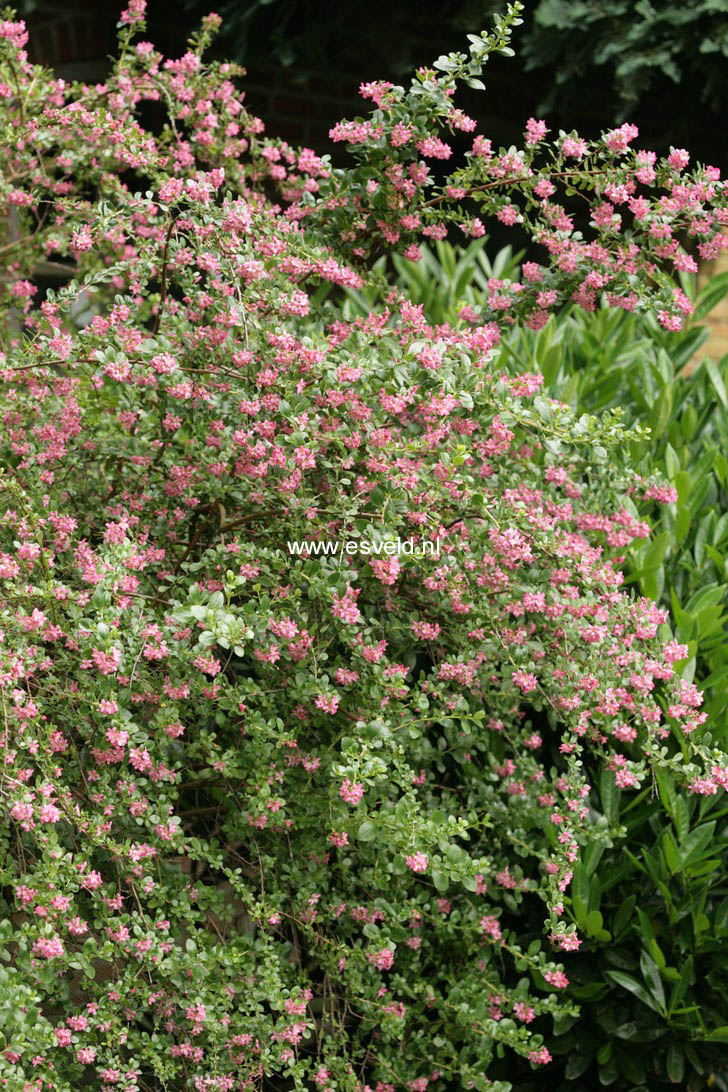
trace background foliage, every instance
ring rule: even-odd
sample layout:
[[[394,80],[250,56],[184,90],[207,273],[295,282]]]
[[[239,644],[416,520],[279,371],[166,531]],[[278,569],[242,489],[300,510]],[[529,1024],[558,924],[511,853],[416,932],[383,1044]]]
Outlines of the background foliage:
[[[620,832],[607,847],[598,849],[576,867],[569,914],[590,940],[574,960],[570,994],[580,1005],[580,1015],[555,1022],[554,1070],[534,1083],[524,1074],[514,1084],[521,1092],[546,1087],[585,1092],[599,1085],[644,1090],[660,1087],[726,1088],[725,1044],[728,1040],[728,1010],[725,1005],[726,943],[728,936],[728,882],[725,875],[726,807],[720,802],[700,801],[684,795],[668,776],[658,775],[655,783],[627,802],[607,775],[601,778],[597,809],[607,826]],[[592,314],[566,309],[537,334],[519,327],[505,341],[498,363],[513,369],[539,367],[548,391],[580,413],[620,408],[626,421],[649,427],[650,436],[630,445],[637,466],[661,467],[678,492],[675,502],[650,513],[655,530],[651,542],[627,553],[623,567],[631,583],[672,610],[672,632],[691,649],[686,673],[705,689],[712,730],[721,740],[728,738],[726,541],[728,530],[725,452],[728,448],[728,359],[715,363],[699,354],[708,334],[701,322],[728,291],[728,275],[711,280],[696,299],[694,279],[684,277],[684,288],[695,300],[694,323],[679,333],[666,332],[650,317],[619,314],[604,309]],[[418,264],[395,258],[400,283],[434,323],[454,318],[463,305],[478,307],[492,278],[519,278],[519,257],[508,247],[488,257],[485,238],[458,249],[440,242]],[[352,309],[367,309],[361,294],[350,292]]]

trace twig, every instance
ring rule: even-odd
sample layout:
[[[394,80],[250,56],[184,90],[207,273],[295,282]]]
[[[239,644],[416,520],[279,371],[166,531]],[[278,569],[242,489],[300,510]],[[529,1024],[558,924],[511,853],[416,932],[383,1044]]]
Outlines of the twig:
[[[156,317],[153,332],[156,335],[159,329],[164,305],[166,301],[168,289],[167,271],[168,265],[168,253],[171,236],[177,217],[175,216],[171,220],[166,233],[162,258],[161,281],[160,298]]]

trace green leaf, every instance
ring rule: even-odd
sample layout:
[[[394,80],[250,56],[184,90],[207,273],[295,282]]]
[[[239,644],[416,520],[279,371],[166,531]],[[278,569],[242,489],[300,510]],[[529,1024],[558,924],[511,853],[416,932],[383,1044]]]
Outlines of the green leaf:
[[[613,1055],[606,1064],[600,1067],[599,1072],[599,1079],[601,1084],[607,1086],[613,1084],[619,1074],[616,1059]]]
[[[621,971],[614,971],[610,970],[605,972],[606,976],[623,988],[627,990],[635,996],[644,1004],[654,1011],[660,1013],[660,1006],[647,990],[644,985],[631,976]]]
[[[686,836],[689,829],[689,816],[688,805],[683,796],[678,798],[675,808],[674,822],[679,842],[682,842]]]
[[[449,878],[447,874],[441,870],[434,868],[432,872],[432,878],[435,888],[440,892],[444,892],[448,890],[449,886]]]
[[[585,921],[586,932],[593,937],[601,931],[603,923],[603,917],[600,911],[596,910],[592,910],[587,915]]]
[[[567,1080],[574,1080],[581,1076],[588,1069],[593,1057],[593,1052],[583,1048],[570,1052],[565,1069],[565,1076]]]
[[[728,409],[728,397],[723,379],[717,366],[714,361],[706,357],[702,363],[708,373],[713,387],[724,409]]]
[[[637,1047],[633,1049],[627,1048],[622,1048],[616,1055],[616,1059],[619,1070],[621,1074],[629,1079],[631,1086],[635,1087],[643,1084],[646,1076],[645,1068],[640,1054]]]
[[[692,322],[699,322],[721,301],[728,292],[728,273],[722,273],[711,278],[698,296],[692,316]]]
[[[694,406],[690,404],[687,408],[680,421],[680,427],[683,437],[689,442],[694,437],[698,424],[698,416]]]
[[[690,512],[687,508],[680,508],[677,513],[675,521],[675,537],[678,543],[682,543],[687,535],[690,528],[691,519]]]
[[[364,842],[372,841],[376,835],[376,829],[374,823],[369,820],[364,820],[360,825],[357,832],[357,839]]]
[[[722,578],[726,576],[726,559],[718,550],[709,544],[706,543],[705,550],[716,568],[718,575]]]
[[[614,773],[608,769],[604,769],[600,776],[600,798],[603,812],[612,827],[616,824],[619,818],[619,812],[620,790],[617,788]]]
[[[606,847],[604,842],[591,842],[584,853],[584,866],[587,876],[591,877],[597,867]]]
[[[668,477],[672,480],[676,474],[680,471],[680,461],[674,449],[670,443],[666,444],[665,457],[665,463]]]
[[[728,1025],[723,1025],[712,1029],[705,1037],[709,1041],[728,1042]]]
[[[650,993],[658,1005],[661,1012],[665,1012],[665,998],[664,989],[657,965],[645,950],[642,950],[640,958],[640,965],[645,982]]]
[[[572,902],[574,917],[578,926],[584,929],[587,918],[587,908],[584,899],[578,894],[573,896]]]
[[[666,385],[661,392],[645,423],[651,428],[653,435],[660,436],[664,431],[670,416],[670,412],[672,407],[672,388]]]
[[[658,787],[660,797],[665,809],[671,817],[674,813],[677,797],[672,777],[668,771],[657,768],[655,771],[655,777]]]
[[[571,890],[572,897],[579,897],[583,902],[585,909],[588,909],[590,895],[587,871],[582,861],[577,861],[573,871]]]
[[[691,477],[687,471],[683,470],[674,477],[673,484],[678,494],[678,499],[681,506],[685,504],[690,497],[691,487]]]
[[[687,835],[681,842],[679,849],[680,858],[683,867],[694,861],[698,860],[713,838],[716,825],[715,820],[698,827]]]
[[[633,913],[636,901],[636,895],[631,895],[624,900],[618,909],[614,917],[612,925],[615,938],[619,938],[624,933],[628,926]]]
[[[656,571],[661,565],[670,544],[670,534],[667,532],[662,532],[648,547],[645,553],[641,566],[641,572],[646,574]]]
[[[712,582],[699,589],[688,601],[685,607],[685,612],[695,615],[708,606],[714,606],[722,603],[725,597],[726,591],[725,587]]]
[[[714,519],[714,513],[710,512],[701,520],[696,533],[694,547],[694,556],[696,565],[700,568],[703,558],[706,544],[711,531],[712,524]]]
[[[667,1051],[666,1066],[667,1076],[672,1083],[679,1084],[683,1082],[685,1067],[685,1058],[683,1053],[679,1046],[675,1043],[671,1043]]]
[[[543,376],[545,386],[550,387],[556,379],[561,369],[563,353],[563,349],[562,345],[556,345],[551,347],[545,355],[540,365],[540,369]]]
[[[728,479],[728,458],[721,453],[723,452],[717,452],[715,456],[714,465],[714,469],[720,479],[722,484],[725,484]]]
[[[669,830],[664,832],[662,842],[662,847],[668,869],[671,875],[673,875],[681,870],[682,864],[680,853],[674,838]]]

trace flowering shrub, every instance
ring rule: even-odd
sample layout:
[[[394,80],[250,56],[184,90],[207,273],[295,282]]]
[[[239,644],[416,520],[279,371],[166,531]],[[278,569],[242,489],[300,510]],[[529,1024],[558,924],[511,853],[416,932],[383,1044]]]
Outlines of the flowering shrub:
[[[457,78],[475,83],[489,51],[505,50],[518,5],[470,50],[419,74],[410,92],[371,84],[374,118],[335,129],[359,149],[360,166],[335,172],[326,160],[269,139],[243,106],[233,67],[200,59],[217,19],[211,16],[182,59],[164,61],[148,42],[133,43],[145,6],[137,0],[121,16],[120,57],[107,83],[71,87],[27,63],[22,23],[0,22],[4,225],[2,286],[8,311],[2,354],[1,687],[4,739],[2,872],[11,918],[4,925],[5,1042],[0,1077],[19,1089],[252,1089],[277,1080],[288,1088],[509,1088],[486,1073],[507,1047],[538,1067],[551,1059],[543,1034],[577,1010],[563,999],[566,958],[582,941],[563,911],[577,859],[610,833],[591,800],[583,755],[617,788],[646,786],[657,769],[701,795],[726,787],[726,759],[705,730],[699,691],[674,671],[686,649],[659,636],[666,612],[620,588],[619,557],[650,531],[630,505],[660,482],[637,478],[625,461],[625,433],[613,417],[576,419],[564,404],[539,396],[540,374],[502,375],[492,362],[501,329],[520,319],[535,325],[565,297],[591,308],[603,288],[615,305],[656,309],[668,327],[686,305],[666,272],[688,262],[671,236],[684,226],[711,252],[725,216],[725,190],[710,167],[688,175],[681,151],[662,164],[627,147],[637,134],[625,127],[591,146],[566,135],[534,166],[545,133],[530,122],[523,152],[495,152],[476,134],[469,164],[435,187],[424,160],[449,156],[440,128],[475,129],[450,103]],[[479,230],[456,203],[469,195],[506,222],[516,214],[549,253],[547,264],[530,266],[526,288],[497,294],[482,314],[434,328],[402,293],[384,283],[368,317],[349,321],[330,289],[365,285],[372,252],[440,234],[451,220]],[[398,569],[342,555],[288,556],[286,541],[336,537],[383,544],[401,538],[439,539],[440,557],[400,558]],[[552,197],[556,185],[582,190],[592,202],[595,239],[583,241]],[[74,265],[74,281],[33,305],[38,258]],[[546,937],[521,929],[523,906],[540,908]],[[138,107],[151,101],[167,118],[152,131],[142,127]],[[629,233],[619,230],[619,203],[635,217]]]
[[[650,438],[629,442],[633,468],[644,472],[663,471],[666,483],[648,488],[633,514],[653,525],[655,537],[634,541],[621,566],[626,580],[650,598],[673,610],[672,635],[688,648],[687,663],[677,665],[683,677],[696,683],[705,694],[703,709],[709,716],[712,734],[724,745],[728,735],[728,635],[726,614],[725,550],[728,543],[728,462],[723,453],[728,442],[728,356],[717,363],[706,357],[695,366],[709,331],[700,323],[728,292],[728,274],[715,275],[696,296],[694,278],[688,274],[681,277],[684,289],[695,305],[689,325],[677,332],[662,329],[651,313],[631,314],[603,306],[591,315],[571,304],[538,332],[516,325],[499,343],[498,366],[517,375],[537,362],[544,380],[543,391],[580,414],[620,408],[626,426],[635,423],[650,427]],[[399,284],[411,299],[421,302],[428,322],[436,324],[483,305],[494,280],[519,280],[518,258],[508,246],[489,259],[477,242],[458,249],[443,241],[425,250],[419,265],[396,257]],[[351,292],[348,311],[366,314],[365,294]]]
[[[527,1065],[510,1057],[504,1070],[519,1092],[544,1085],[581,1092],[617,1082],[620,1089],[683,1085],[686,1089],[728,1088],[724,1058],[728,1014],[723,987],[728,909],[720,861],[725,830],[720,799],[675,788],[667,774],[656,770],[657,795],[650,785],[638,795],[620,793],[588,757],[587,775],[600,791],[590,797],[612,828],[619,826],[621,799],[622,834],[592,846],[575,868],[565,912],[586,940],[569,961],[569,983],[564,996],[579,1003],[579,1015],[557,1019],[547,1045],[554,1058],[547,1077],[530,1078]],[[636,315],[603,308],[591,315],[569,306],[538,332],[516,327],[500,342],[497,365],[518,375],[538,360],[546,392],[583,413],[619,406],[626,421],[650,425],[651,437],[629,445],[637,468],[663,467],[669,485],[650,488],[634,513],[657,523],[652,540],[636,540],[621,565],[627,579],[653,600],[674,606],[671,636],[687,648],[687,660],[674,665],[683,678],[705,690],[704,704],[713,737],[724,747],[728,730],[725,687],[726,668],[724,554],[726,533],[724,384],[728,359],[713,365],[708,358],[688,376],[682,370],[709,335],[698,323],[728,290],[728,273],[711,279],[697,296],[690,326],[679,332],[665,331],[650,314]],[[509,247],[488,259],[477,242],[465,249],[438,242],[419,265],[397,259],[398,284],[421,303],[431,324],[455,317],[464,304],[477,309],[493,276],[518,279]],[[352,296],[349,309],[362,306],[362,292]],[[529,927],[523,907],[520,928],[526,933]],[[683,281],[685,292],[693,298],[695,286]]]

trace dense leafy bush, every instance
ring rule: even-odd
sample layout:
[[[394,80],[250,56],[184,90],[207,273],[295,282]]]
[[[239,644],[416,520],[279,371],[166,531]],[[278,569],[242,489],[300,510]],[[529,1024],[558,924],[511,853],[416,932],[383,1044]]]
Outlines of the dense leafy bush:
[[[674,635],[689,648],[689,663],[684,666],[684,677],[696,678],[706,693],[706,707],[713,731],[724,740],[728,737],[728,623],[725,555],[728,544],[728,404],[726,393],[728,362],[702,359],[695,369],[684,370],[707,333],[699,325],[674,335],[661,330],[649,317],[639,320],[603,312],[589,320],[574,314],[536,337],[513,337],[506,350],[516,368],[535,357],[541,361],[547,392],[584,412],[596,412],[606,408],[621,407],[626,424],[639,423],[650,428],[652,436],[634,443],[630,451],[636,468],[661,469],[672,488],[670,505],[640,506],[640,514],[649,520],[655,533],[651,541],[628,550],[625,568],[626,580],[637,584],[643,593],[672,609]],[[725,282],[707,287],[703,297],[706,306],[726,286]]]
[[[727,757],[706,729],[699,692],[673,669],[688,651],[658,633],[667,618],[650,600],[621,591],[618,558],[649,531],[628,505],[665,487],[629,467],[626,434],[612,415],[576,418],[564,404],[539,396],[539,374],[505,375],[493,355],[502,331],[522,321],[537,329],[566,298],[590,309],[603,290],[615,307],[656,311],[661,325],[675,329],[691,305],[670,274],[690,261],[669,235],[691,229],[713,254],[726,213],[725,190],[712,169],[687,174],[682,150],[662,162],[629,147],[637,134],[628,126],[588,145],[573,133],[547,146],[542,126],[529,121],[524,149],[495,151],[478,135],[466,165],[435,185],[424,160],[449,156],[441,128],[474,129],[450,102],[458,79],[475,84],[488,53],[505,50],[518,5],[466,54],[442,58],[405,89],[369,85],[374,117],[337,126],[360,158],[350,172],[263,136],[243,106],[230,67],[201,61],[214,16],[181,59],[165,62],[148,42],[133,43],[144,5],[136,0],[122,16],[120,60],[105,86],[67,86],[27,63],[23,25],[0,22],[5,296],[11,310],[2,341],[1,663],[4,744],[2,873],[5,904],[1,1075],[13,1087],[227,1090],[259,1087],[508,1088],[486,1074],[507,1049],[537,1067],[551,1060],[541,1029],[572,1014],[562,956],[582,944],[565,906],[573,871],[609,837],[590,797],[589,770],[627,791],[667,774],[695,795],[717,796],[728,781]],[[478,236],[483,223],[459,203],[470,199],[508,223],[521,222],[549,254],[521,289],[504,284],[479,314],[433,328],[409,299],[366,266],[372,254],[398,245],[407,251],[456,223]],[[38,258],[75,264],[74,280],[32,307]],[[551,198],[559,187],[584,193],[594,213],[588,239]],[[368,543],[370,553],[292,555],[288,541]],[[342,289],[378,289],[367,318],[347,319]],[[437,540],[440,556],[394,555],[384,544],[412,538]],[[137,115],[151,101],[166,117],[153,133]],[[633,220],[623,235],[618,203]]]
[[[700,355],[709,331],[700,323],[728,291],[728,274],[714,277],[696,298],[694,278],[683,277],[683,289],[695,304],[690,324],[680,332],[665,331],[651,315],[628,315],[604,307],[591,314],[569,307],[538,333],[519,326],[501,341],[499,364],[510,371],[537,370],[544,376],[544,392],[571,406],[576,414],[619,410],[627,427],[636,424],[649,428],[651,436],[629,442],[633,467],[646,473],[658,468],[677,494],[668,505],[646,499],[633,512],[649,522],[655,533],[649,542],[637,543],[627,551],[624,567],[626,581],[671,610],[674,636],[689,649],[689,662],[680,665],[684,678],[695,679],[704,691],[712,730],[723,742],[728,736],[728,632],[726,554],[728,547],[728,359],[716,362]],[[400,287],[421,304],[430,322],[453,321],[464,306],[480,309],[493,283],[519,280],[520,254],[508,247],[489,259],[480,240],[462,249],[441,241],[417,264],[395,257]],[[350,311],[363,313],[368,303],[352,289]]]
[[[625,836],[600,856],[599,849],[577,866],[571,888],[572,904],[569,913],[591,940],[574,964],[569,993],[581,1003],[580,1017],[561,1020],[551,1051],[563,1057],[563,1088],[583,1092],[599,1085],[647,1089],[679,1086],[690,1090],[727,1088],[726,1045],[728,1038],[728,1008],[724,986],[728,965],[728,889],[724,867],[727,837],[724,806],[714,798],[699,800],[678,792],[669,776],[657,773],[655,783],[628,802],[606,779],[601,785],[600,808],[611,826],[623,825]]]
[[[728,927],[728,891],[722,866],[724,809],[683,794],[665,774],[658,774],[659,801],[653,786],[621,808],[625,821],[620,834],[620,795],[607,775],[602,777],[598,807],[614,838],[609,848],[597,847],[576,869],[567,912],[589,939],[574,961],[568,995],[580,1004],[580,1015],[559,1022],[553,1052],[564,1064],[553,1068],[549,1086],[575,1090],[617,1083],[621,1087],[648,1088],[679,1083],[691,1088],[728,1087],[723,1060],[728,1024],[722,985],[726,972],[723,954]],[[679,495],[667,506],[644,501],[634,513],[655,523],[653,540],[628,550],[623,565],[627,578],[651,598],[673,607],[672,631],[689,649],[689,659],[675,666],[705,689],[712,733],[723,742],[728,734],[726,695],[725,539],[728,535],[725,456],[728,422],[725,389],[727,361],[695,365],[708,332],[699,322],[728,291],[726,275],[712,279],[696,299],[692,325],[681,332],[664,331],[649,315],[637,317],[602,309],[590,315],[567,309],[537,334],[517,327],[502,343],[498,364],[515,371],[538,367],[547,393],[572,406],[576,414],[620,407],[627,422],[649,426],[652,435],[630,444],[635,466],[661,467]],[[430,322],[453,320],[463,305],[479,308],[493,278],[519,279],[518,258],[507,248],[489,261],[480,241],[463,249],[441,242],[417,264],[397,259],[400,286],[422,303]],[[362,295],[352,292],[351,309],[363,308]],[[524,1092],[532,1085],[524,1075],[515,1084]],[[693,298],[695,286],[686,281],[684,291]]]
[[[728,54],[728,6],[721,0],[689,0],[683,3],[665,0],[658,4],[612,0],[608,3],[591,3],[584,0],[539,0],[523,47],[527,68],[537,71],[545,66],[555,69],[555,78],[547,100],[552,109],[554,102],[574,101],[588,76],[604,80],[626,115],[664,83],[666,78],[681,89],[691,86],[694,114],[696,101],[704,109],[720,110],[723,75]]]

